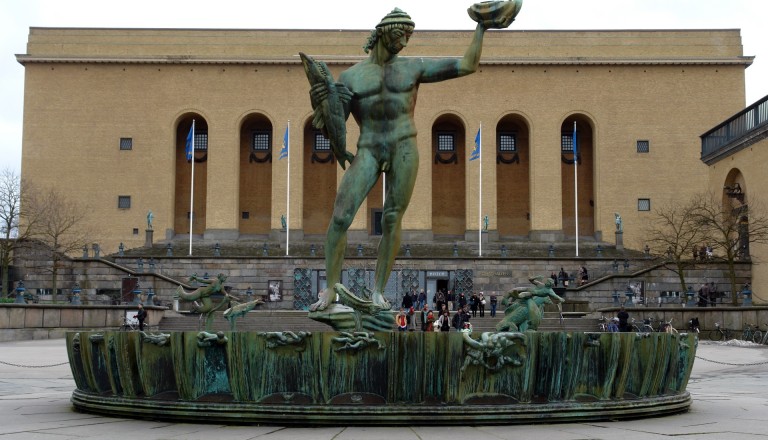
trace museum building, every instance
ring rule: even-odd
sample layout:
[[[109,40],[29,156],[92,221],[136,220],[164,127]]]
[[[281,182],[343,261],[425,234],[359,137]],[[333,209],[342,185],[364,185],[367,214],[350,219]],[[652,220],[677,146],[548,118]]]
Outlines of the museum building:
[[[40,187],[55,187],[88,210],[88,227],[104,253],[144,245],[147,213],[153,211],[155,241],[188,237],[192,217],[192,235],[210,241],[274,239],[280,235],[282,215],[286,218],[291,240],[319,240],[324,236],[343,171],[334,159],[327,139],[312,126],[309,84],[298,55],[301,51],[327,63],[334,77],[366,56],[362,49],[369,30],[279,30],[32,28],[25,53],[16,56],[25,69],[22,176]],[[657,205],[681,200],[733,177],[719,169],[715,178],[702,158],[700,135],[745,108],[745,70],[754,58],[744,55],[739,29],[699,30],[549,31],[487,31],[479,71],[466,77],[420,86],[415,116],[420,160],[416,189],[403,222],[403,241],[476,240],[487,216],[489,241],[518,239],[551,242],[575,237],[614,244],[614,213],[622,215],[625,247],[643,248],[643,228]],[[472,31],[416,31],[401,57],[461,57],[471,39]],[[382,208],[382,178],[378,181],[350,227],[350,242],[377,238]],[[192,166],[184,149],[194,122],[194,185],[191,198]],[[347,146],[354,153],[359,128],[352,119],[347,124]],[[481,160],[468,160],[481,127]],[[282,144],[288,143],[288,157],[280,159]]]

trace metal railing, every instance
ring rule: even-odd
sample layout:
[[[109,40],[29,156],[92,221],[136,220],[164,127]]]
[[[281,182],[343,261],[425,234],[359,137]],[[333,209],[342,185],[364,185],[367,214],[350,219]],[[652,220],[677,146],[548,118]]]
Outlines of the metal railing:
[[[768,123],[768,95],[761,99],[707,132],[701,135],[701,157],[703,158],[717,151],[731,142]]]

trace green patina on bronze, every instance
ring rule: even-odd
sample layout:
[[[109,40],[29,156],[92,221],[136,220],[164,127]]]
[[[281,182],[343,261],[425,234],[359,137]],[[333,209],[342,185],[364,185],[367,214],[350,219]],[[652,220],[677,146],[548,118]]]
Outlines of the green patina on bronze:
[[[194,274],[188,280],[201,283],[204,285],[191,292],[186,292],[180,284],[173,295],[176,300],[193,303],[193,310],[202,314],[205,318],[205,330],[211,332],[216,311],[224,310],[223,315],[230,325],[230,330],[235,331],[237,319],[243,316],[257,306],[265,303],[259,299],[243,303],[238,297],[228,294],[224,287],[224,282],[228,277],[220,273],[212,280],[201,278]],[[218,299],[214,300],[215,295]]]
[[[382,232],[372,290],[368,306],[387,311],[391,307],[383,295],[401,240],[402,218],[409,204],[416,180],[419,162],[414,115],[417,93],[421,84],[437,82],[469,75],[478,69],[486,29],[507,27],[520,10],[521,0],[502,2],[482,2],[468,9],[469,16],[478,23],[470,43],[462,58],[406,58],[398,55],[406,47],[414,29],[414,23],[406,12],[395,8],[376,25],[364,47],[369,56],[341,73],[336,81],[326,64],[300,52],[310,87],[310,99],[314,112],[313,125],[324,132],[329,139],[333,153],[342,168],[351,163],[340,184],[326,238],[326,272],[328,288],[320,292],[318,301],[309,307],[312,312],[325,310],[332,302],[338,289],[347,241],[347,231],[361,205],[383,172],[387,175],[382,221]],[[360,127],[356,156],[346,150],[346,121],[351,114]]]
[[[78,409],[105,414],[201,421],[294,424],[366,424],[527,423],[532,421],[601,420],[655,415],[687,410],[691,400],[686,388],[697,347],[694,334],[576,333],[527,331],[482,334],[419,332],[330,332],[310,333],[274,332],[223,332],[219,334],[180,332],[154,339],[136,332],[68,333],[67,346],[76,387],[72,401]],[[422,410],[432,415],[427,419],[421,418]]]
[[[559,310],[565,300],[557,295],[553,289],[553,280],[547,276],[536,276],[529,279],[535,287],[527,289],[516,289],[505,293],[502,297],[501,304],[507,306],[504,312],[504,317],[496,326],[497,331],[518,331],[537,330],[543,318],[544,304],[557,304]]]

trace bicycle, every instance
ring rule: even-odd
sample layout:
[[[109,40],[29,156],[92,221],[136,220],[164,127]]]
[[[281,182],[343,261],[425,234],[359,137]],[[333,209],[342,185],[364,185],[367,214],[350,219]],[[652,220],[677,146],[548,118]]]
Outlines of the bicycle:
[[[618,332],[619,330],[617,320],[615,317],[610,319],[605,317],[606,316],[601,316],[600,321],[598,325],[598,332]]]
[[[760,338],[759,342],[755,341],[756,342],[763,345],[768,345],[768,331],[766,331],[763,335],[761,340]],[[757,328],[757,333],[760,333],[759,326]]]
[[[636,322],[634,318],[632,318],[629,324],[630,324],[631,330],[633,332],[639,333],[643,332],[640,327],[636,324]]]
[[[653,327],[653,324],[654,318],[650,317],[644,319],[642,327],[641,327],[640,331],[644,333],[652,333],[656,331]]]
[[[750,341],[756,343],[760,343],[759,342],[763,336],[761,331],[760,331],[758,326],[753,326],[752,324],[746,323],[742,335],[742,340],[746,341]]]
[[[719,322],[715,322],[715,330],[712,330],[709,335],[709,339],[713,341],[728,340],[732,339],[732,331],[729,329],[721,327]]]
[[[672,322],[673,318],[672,318],[668,321],[664,321],[662,320],[660,325],[658,329],[659,332],[665,332],[671,334],[679,334],[678,330],[676,329],[672,326]]]
[[[119,331],[134,331],[138,330],[138,322],[136,322],[124,316],[122,322],[123,320],[121,327],[120,325]]]

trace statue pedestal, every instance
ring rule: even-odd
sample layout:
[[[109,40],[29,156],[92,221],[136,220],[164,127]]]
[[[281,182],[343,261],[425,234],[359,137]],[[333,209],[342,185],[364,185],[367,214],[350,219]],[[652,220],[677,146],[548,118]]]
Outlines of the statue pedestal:
[[[153,233],[154,233],[153,229],[148,229],[146,230],[145,231],[145,242],[144,246],[150,248],[153,246]]]
[[[622,250],[624,249],[623,242],[623,232],[619,231],[618,230],[615,234],[615,238],[616,248],[618,250]]]
[[[488,230],[483,230],[481,233],[481,241],[483,245],[484,245],[488,244],[489,240]]]

